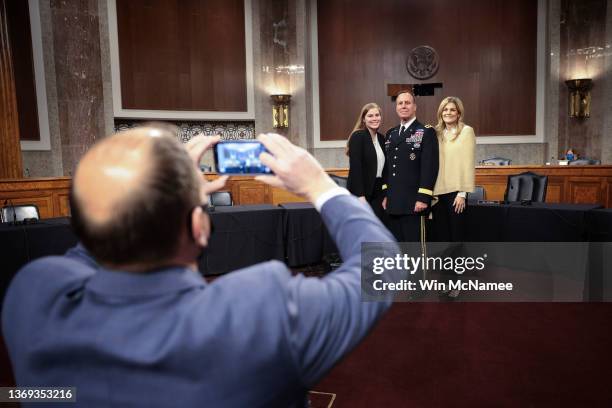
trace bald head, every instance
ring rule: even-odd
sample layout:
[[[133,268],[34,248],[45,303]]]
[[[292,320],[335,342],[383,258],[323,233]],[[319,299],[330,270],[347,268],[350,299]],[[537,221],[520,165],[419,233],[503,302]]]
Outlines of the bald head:
[[[116,134],[96,145],[84,156],[78,166],[74,180],[74,197],[79,200],[83,214],[90,222],[102,225],[110,220],[112,216],[127,206],[131,196],[141,194],[145,175],[150,172],[152,157],[153,134],[159,135],[159,130],[148,128],[139,128]]]
[[[72,186],[71,203],[73,225],[78,236],[99,262],[111,265],[139,264],[154,265],[166,261],[175,254],[187,227],[187,218],[190,211],[200,204],[201,184],[200,176],[186,151],[176,138],[176,130],[168,128],[142,127],[115,134],[103,140],[90,149],[78,165]]]

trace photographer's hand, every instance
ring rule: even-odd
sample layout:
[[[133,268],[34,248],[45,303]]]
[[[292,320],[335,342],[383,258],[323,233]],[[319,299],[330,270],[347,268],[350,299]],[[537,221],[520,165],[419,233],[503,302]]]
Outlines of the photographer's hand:
[[[195,136],[184,145],[199,172],[199,166],[204,153],[211,148],[221,140],[220,136]],[[202,177],[203,183],[203,193],[207,195],[224,187],[224,186],[229,176],[222,176],[210,182],[206,181],[204,177]]]
[[[306,198],[314,204],[320,195],[339,186],[329,177],[315,158],[304,149],[293,144],[281,135],[268,133],[270,134],[261,134],[258,138],[270,153],[263,152],[260,156],[260,160],[274,172],[275,176],[257,176],[256,179],[275,187],[282,188]]]

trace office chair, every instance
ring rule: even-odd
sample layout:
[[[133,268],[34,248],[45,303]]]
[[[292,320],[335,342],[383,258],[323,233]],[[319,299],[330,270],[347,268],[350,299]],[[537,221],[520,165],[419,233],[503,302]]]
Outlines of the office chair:
[[[516,175],[508,176],[507,186],[504,199],[509,202],[516,202],[524,200],[528,200],[534,202],[544,202],[546,197],[547,185],[548,177],[539,175],[532,172],[526,172]]]
[[[216,191],[218,192],[213,192],[210,196],[210,204],[213,206],[232,206],[233,202],[231,192],[227,191]]]
[[[468,193],[467,198],[469,200],[475,200],[473,201],[481,200],[485,200],[486,198],[485,190],[483,186],[475,186],[475,188],[474,192],[470,193]]]
[[[601,161],[600,160],[590,159],[578,159],[569,162],[569,165],[600,165],[601,163]]]
[[[481,166],[482,165],[496,165],[501,166],[510,165],[511,163],[511,159],[504,158],[498,157],[493,157],[491,158],[485,159],[480,161]]]
[[[347,180],[349,180],[345,177],[339,176],[332,174],[330,174],[330,176],[338,186],[345,188],[347,187]]]
[[[39,211],[37,206],[33,204],[24,204],[20,205],[10,205],[2,207],[0,214],[0,218],[2,223],[25,223],[39,220],[40,216]]]

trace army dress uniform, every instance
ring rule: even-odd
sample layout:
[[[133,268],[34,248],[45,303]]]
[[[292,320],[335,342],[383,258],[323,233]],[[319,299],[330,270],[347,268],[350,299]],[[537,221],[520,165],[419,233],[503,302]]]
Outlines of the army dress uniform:
[[[429,214],[433,191],[439,169],[438,142],[435,130],[429,125],[423,125],[415,119],[408,128],[400,132],[401,125],[390,129],[386,135],[385,142],[386,162],[388,166],[386,183],[387,211],[390,217],[389,226],[391,231],[399,242],[424,242],[425,220],[424,216]],[[429,205],[426,209],[419,213],[414,213],[414,207],[417,200]]]

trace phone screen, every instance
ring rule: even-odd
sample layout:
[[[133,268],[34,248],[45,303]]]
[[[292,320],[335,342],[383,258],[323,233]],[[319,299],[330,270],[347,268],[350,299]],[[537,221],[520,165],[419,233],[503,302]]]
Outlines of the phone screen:
[[[265,147],[258,141],[226,141],[215,144],[215,163],[218,174],[272,174],[271,170],[260,162],[259,157],[261,153],[266,151]]]

